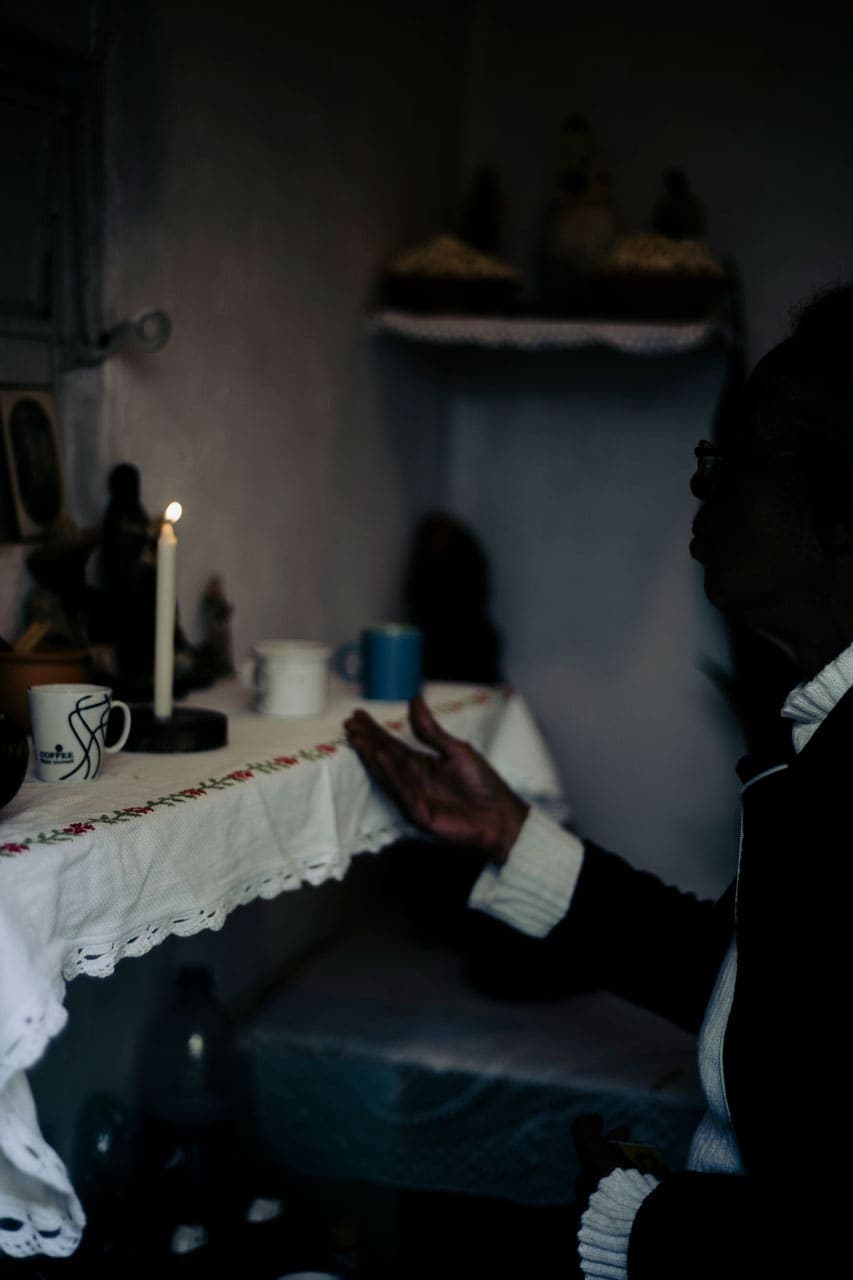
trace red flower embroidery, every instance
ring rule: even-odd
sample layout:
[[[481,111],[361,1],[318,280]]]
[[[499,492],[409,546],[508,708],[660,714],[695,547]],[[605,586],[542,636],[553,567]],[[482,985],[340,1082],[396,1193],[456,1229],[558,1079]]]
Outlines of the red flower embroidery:
[[[94,826],[92,823],[74,822],[62,829],[64,834],[72,834],[77,835],[94,830]]]
[[[479,704],[485,703],[491,700],[491,695],[484,692],[477,692],[474,696],[474,701]]]
[[[131,806],[121,810],[122,813],[130,815],[141,815],[155,812],[152,806]]]
[[[386,722],[386,728],[394,731],[401,730],[403,727],[404,722],[400,720],[394,720]]]
[[[231,779],[237,781],[242,781],[250,779],[254,776],[252,770],[236,770],[226,775]]]
[[[280,756],[274,758],[274,763],[287,767],[291,767],[298,764],[298,758],[291,756]]]
[[[8,842],[0,845],[0,852],[15,854],[27,851],[28,846],[21,844],[12,842]]]
[[[207,795],[205,789],[197,787],[192,787],[190,788],[182,789],[179,794],[191,797],[199,797]]]
[[[334,754],[337,750],[337,746],[327,743],[317,745],[317,750],[326,755]]]

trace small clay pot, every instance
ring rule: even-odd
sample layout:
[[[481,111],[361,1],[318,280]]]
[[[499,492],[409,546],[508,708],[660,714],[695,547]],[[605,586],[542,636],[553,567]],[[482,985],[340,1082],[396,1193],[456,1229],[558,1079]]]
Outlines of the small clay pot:
[[[28,699],[28,690],[31,686],[52,683],[84,683],[90,680],[90,655],[88,650],[67,648],[18,654],[12,650],[0,652],[0,712],[25,733],[31,732]]]

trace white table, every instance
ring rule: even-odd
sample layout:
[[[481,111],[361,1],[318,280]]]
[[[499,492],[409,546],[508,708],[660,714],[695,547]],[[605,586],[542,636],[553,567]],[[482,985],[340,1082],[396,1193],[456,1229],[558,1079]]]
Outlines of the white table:
[[[204,929],[218,929],[235,906],[344,875],[354,854],[383,847],[412,829],[373,784],[343,737],[341,723],[357,700],[337,685],[327,714],[306,720],[263,719],[250,712],[245,691],[233,681],[192,700],[229,713],[229,745],[220,751],[172,756],[122,754],[108,760],[103,776],[93,783],[51,787],[30,777],[3,812],[0,824],[0,1250],[15,1256],[70,1254],[79,1242],[85,1219],[63,1163],[42,1137],[26,1074],[66,1022],[65,981],[79,974],[108,976],[123,956],[140,956],[171,934],[187,936]],[[513,787],[559,812],[564,807],[551,757],[521,697],[501,691],[456,685],[432,685],[426,697],[446,729],[478,746]],[[374,715],[405,736],[405,706],[374,702]]]

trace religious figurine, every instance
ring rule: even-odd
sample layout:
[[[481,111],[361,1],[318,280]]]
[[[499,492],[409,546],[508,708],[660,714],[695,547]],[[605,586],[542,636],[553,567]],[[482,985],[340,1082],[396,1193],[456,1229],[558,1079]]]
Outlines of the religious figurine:
[[[592,274],[599,268],[615,239],[616,219],[610,178],[585,116],[570,115],[564,125],[561,142],[561,160],[554,189],[546,214],[541,246],[541,281],[543,296],[558,299],[571,293],[578,278]]]
[[[114,652],[114,686],[124,698],[148,701],[153,694],[154,625],[156,602],[156,549],[162,518],[150,518],[141,502],[139,471],[133,464],[123,463],[114,467],[109,476],[110,500],[103,520],[103,547],[101,563],[102,600],[101,627],[93,639],[111,644]],[[194,676],[195,651],[185,638],[176,615],[175,638],[174,692],[178,697],[199,685]]]
[[[705,214],[703,204],[691,189],[687,176],[680,169],[671,169],[663,175],[664,191],[655,206],[652,219],[652,230],[673,239],[701,239],[705,231]]]
[[[101,567],[104,632],[98,638],[113,645],[117,672],[121,679],[121,690],[125,695],[145,697],[150,684],[153,660],[154,612],[156,589],[156,522],[152,522],[141,502],[139,473],[136,467],[127,462],[114,467],[109,476],[110,500],[104,516]]]
[[[157,541],[163,521],[161,517],[151,519],[141,502],[139,470],[128,462],[115,466],[109,476],[110,500],[104,516],[101,567],[101,605],[91,639],[96,642],[96,663],[103,677],[109,676],[119,696],[142,702],[152,699],[156,600]],[[193,689],[207,687],[217,679],[233,673],[229,627],[232,608],[225,599],[220,579],[213,579],[208,587],[202,605],[207,633],[204,643],[196,648],[186,638],[176,613],[174,637],[174,697],[181,697]]]
[[[126,462],[113,467],[109,477],[110,500],[103,520],[102,580],[104,590],[112,601],[124,601],[131,592],[140,562],[151,545],[152,535],[151,520],[141,503],[139,471],[136,467]]]
[[[214,576],[209,582],[202,599],[201,608],[206,637],[198,651],[198,658],[210,672],[213,679],[229,677],[234,674],[233,654],[230,622],[234,609],[225,597],[222,577]]]

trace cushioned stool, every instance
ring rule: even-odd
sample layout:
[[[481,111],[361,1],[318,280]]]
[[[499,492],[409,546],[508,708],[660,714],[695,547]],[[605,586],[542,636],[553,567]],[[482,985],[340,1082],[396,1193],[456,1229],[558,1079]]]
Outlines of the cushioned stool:
[[[589,993],[540,1001],[502,1000],[478,992],[464,979],[460,951],[453,944],[377,927],[356,927],[311,961],[266,1006],[246,1034],[261,1124],[274,1157],[294,1172],[321,1177],[365,1180],[427,1190],[458,1191],[546,1206],[570,1200],[578,1171],[570,1135],[571,1121],[582,1112],[599,1111],[609,1125],[627,1122],[633,1140],[653,1144],[672,1167],[681,1165],[702,1108],[692,1036],[611,994]]]

